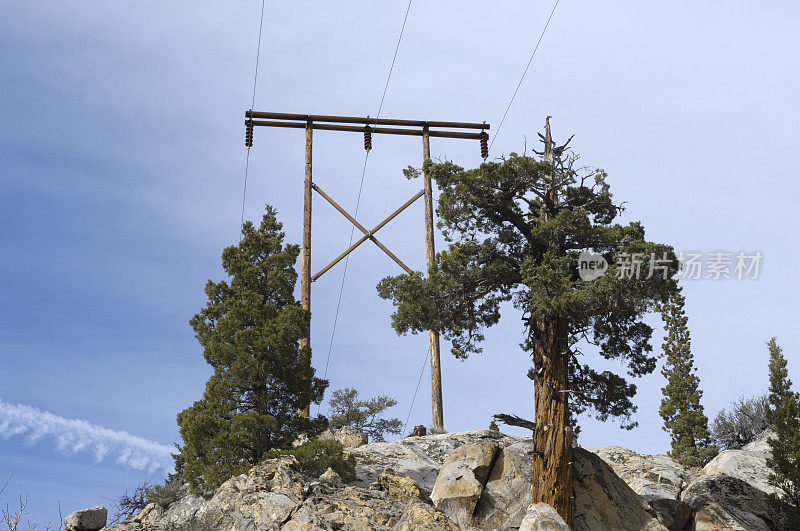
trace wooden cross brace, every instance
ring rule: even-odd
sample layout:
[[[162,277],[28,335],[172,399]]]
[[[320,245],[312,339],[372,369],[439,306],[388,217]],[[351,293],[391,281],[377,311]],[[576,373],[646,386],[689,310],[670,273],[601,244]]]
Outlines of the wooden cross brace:
[[[408,273],[413,271],[407,266],[381,242],[373,235],[418,199],[424,195],[424,190],[420,191],[371,230],[368,230],[319,187],[312,182],[311,187],[325,199],[337,210],[357,228],[363,233],[363,236],[349,247],[330,263],[311,278],[312,282],[316,280],[368,239],[374,243]]]

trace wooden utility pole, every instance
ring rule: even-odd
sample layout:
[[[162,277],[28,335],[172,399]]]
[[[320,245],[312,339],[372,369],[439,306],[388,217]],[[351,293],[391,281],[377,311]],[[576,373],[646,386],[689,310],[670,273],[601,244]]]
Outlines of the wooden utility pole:
[[[429,130],[427,126],[423,128],[423,167],[425,202],[426,250],[426,260],[428,275],[432,270],[435,258],[435,250],[432,185],[430,175],[424,163],[430,160],[430,149]],[[432,426],[436,429],[443,429],[443,405],[440,358],[440,343],[439,332],[431,330],[430,335],[431,392],[432,408]]]
[[[407,273],[413,271],[374,236],[376,232],[421,197],[425,196],[426,257],[427,271],[431,271],[435,257],[433,203],[432,185],[429,173],[424,170],[424,190],[417,193],[371,230],[367,229],[323,191],[312,179],[312,139],[313,129],[363,133],[365,150],[372,148],[372,134],[383,134],[421,136],[423,143],[423,162],[430,159],[430,137],[480,140],[482,158],[488,155],[487,145],[489,124],[391,119],[377,119],[357,117],[295,114],[263,112],[250,110],[246,112],[246,144],[250,147],[253,141],[253,127],[258,126],[288,128],[304,128],[306,133],[302,256],[301,261],[301,308],[311,312],[311,284],[368,239],[372,241]],[[312,194],[313,190],[318,193],[362,232],[363,236],[312,277],[311,271],[311,248]],[[432,422],[434,428],[443,428],[443,410],[439,335],[437,331],[430,331]],[[310,353],[310,323],[300,344],[302,350],[309,353],[307,363],[311,364]],[[310,414],[310,403],[307,399],[301,406],[299,414],[307,419]],[[451,129],[480,129],[480,133],[457,131]],[[374,126],[398,126],[394,127],[378,127]]]
[[[305,131],[306,142],[305,149],[304,201],[303,224],[303,234],[301,268],[301,307],[309,313],[311,309],[311,230],[312,208],[312,148],[313,132],[312,121],[307,121]],[[308,352],[307,362],[310,366],[310,320],[306,330],[306,335],[300,340],[300,349]],[[310,400],[306,400],[301,406],[300,415],[306,418],[310,418]]]

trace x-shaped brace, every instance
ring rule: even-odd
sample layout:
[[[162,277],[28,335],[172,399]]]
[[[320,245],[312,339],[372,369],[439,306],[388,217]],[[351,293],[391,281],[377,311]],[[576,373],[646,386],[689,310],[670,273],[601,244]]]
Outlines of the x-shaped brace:
[[[373,242],[408,273],[413,271],[407,266],[383,244],[374,236],[374,234],[417,200],[424,195],[424,191],[420,191],[409,200],[371,230],[368,230],[363,226],[321,189],[317,185],[312,183],[311,187],[325,199],[357,228],[363,233],[362,237],[354,243],[334,260],[313,276],[311,280],[315,281],[364,242],[368,239]]]

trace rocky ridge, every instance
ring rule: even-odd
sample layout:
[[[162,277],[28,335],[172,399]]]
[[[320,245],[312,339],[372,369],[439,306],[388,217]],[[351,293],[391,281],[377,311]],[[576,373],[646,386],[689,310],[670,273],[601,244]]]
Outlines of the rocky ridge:
[[[166,509],[152,505],[112,529],[127,531],[158,529],[300,530],[437,529],[560,529],[544,506],[531,504],[533,446],[530,437],[510,437],[495,431],[480,430],[460,433],[410,437],[394,442],[373,443],[345,449],[357,459],[357,481],[346,486],[331,469],[319,478],[306,478],[293,456],[268,460],[243,475],[229,479],[208,499],[187,494]],[[786,529],[788,513],[768,502],[767,468],[759,461],[765,458],[766,446],[758,441],[741,450],[722,453],[702,470],[687,470],[664,455],[643,455],[621,447],[574,448],[575,530]]]

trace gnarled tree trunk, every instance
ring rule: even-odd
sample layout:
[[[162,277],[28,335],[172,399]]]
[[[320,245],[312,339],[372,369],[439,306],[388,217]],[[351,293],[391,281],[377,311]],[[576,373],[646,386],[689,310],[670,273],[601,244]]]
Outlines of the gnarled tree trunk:
[[[535,450],[541,454],[534,456],[532,497],[533,503],[542,502],[552,505],[572,529],[574,508],[572,462],[572,431],[569,424],[568,391],[567,325],[564,320],[539,320],[532,326],[533,344],[535,399],[535,423],[534,442]]]

